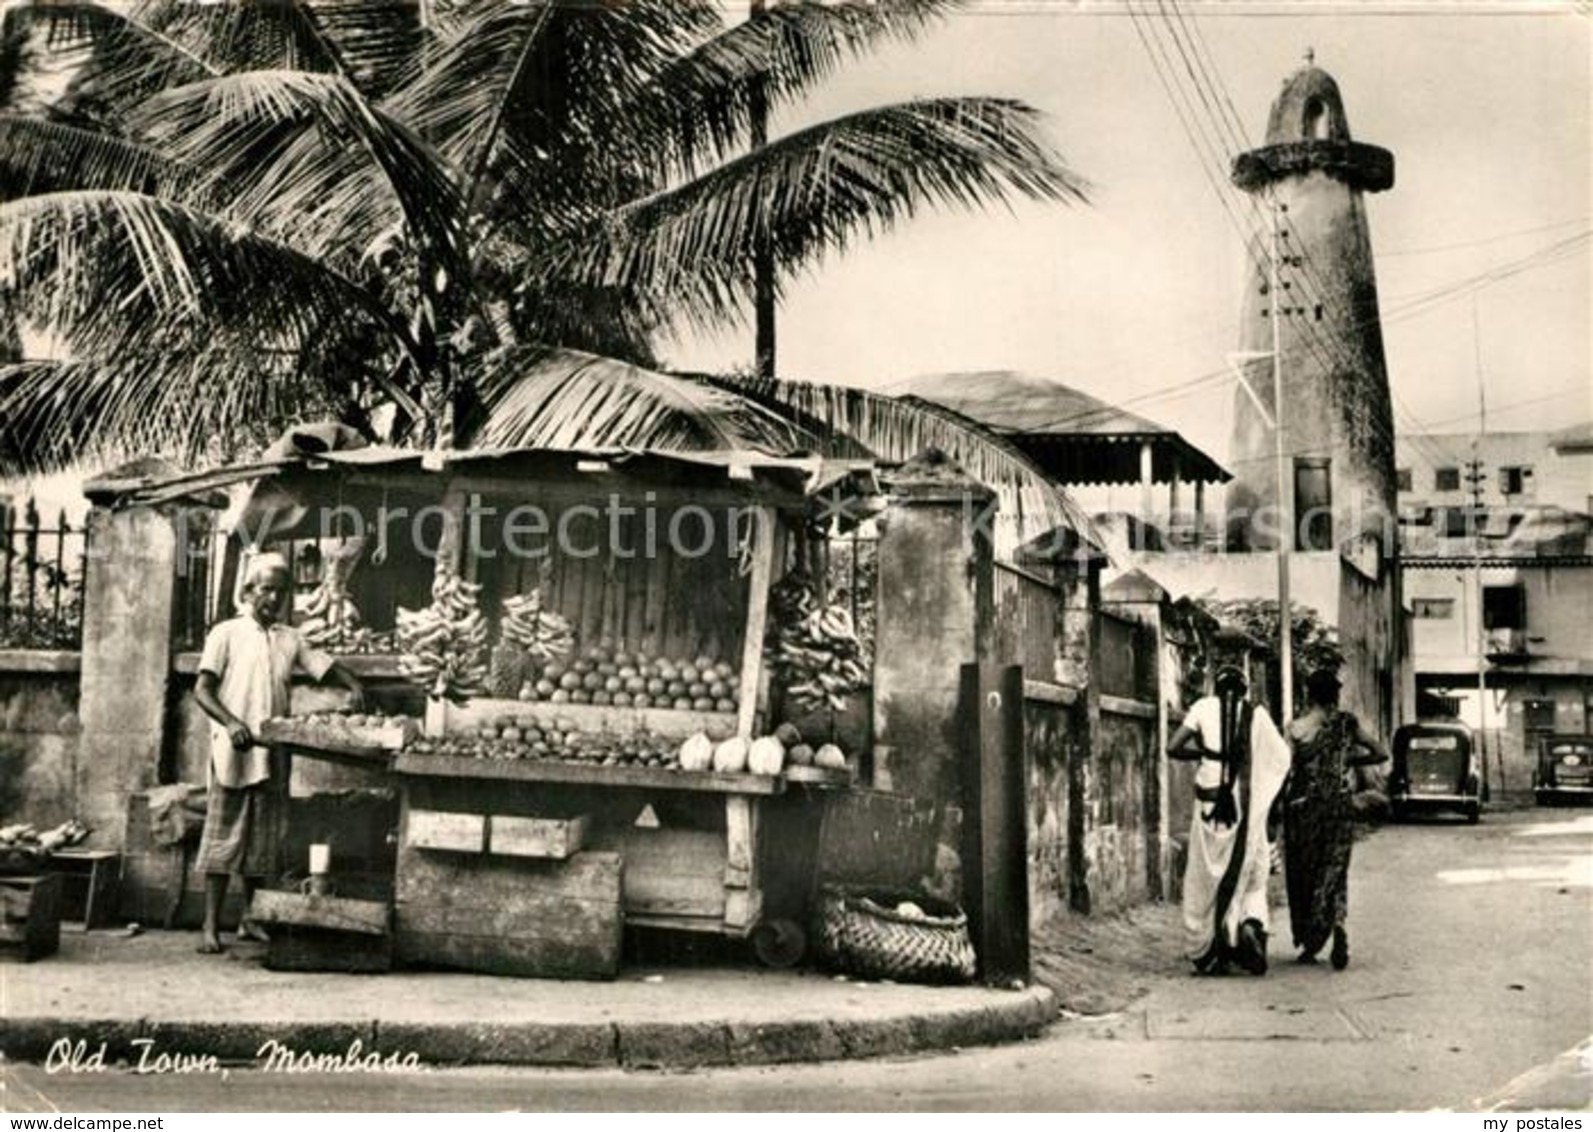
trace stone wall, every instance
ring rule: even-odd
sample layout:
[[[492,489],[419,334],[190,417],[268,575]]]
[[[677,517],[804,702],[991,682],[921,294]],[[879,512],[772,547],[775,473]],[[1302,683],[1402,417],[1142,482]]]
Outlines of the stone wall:
[[[1027,760],[1027,828],[1029,875],[1029,903],[1031,923],[1037,926],[1068,910],[1070,881],[1068,844],[1070,792],[1069,768],[1071,759],[1079,757],[1076,709],[1059,703],[1030,698],[1025,702],[1025,717]]]
[[[1103,707],[1099,735],[1092,756],[1091,792],[1087,800],[1085,859],[1091,911],[1096,913],[1116,911],[1151,899],[1149,859],[1154,819],[1147,811],[1147,801],[1155,797],[1148,780],[1156,773],[1160,752],[1154,716],[1116,712]]]
[[[0,651],[0,825],[26,821],[44,828],[76,816],[74,784],[79,751],[78,682],[78,654]]]

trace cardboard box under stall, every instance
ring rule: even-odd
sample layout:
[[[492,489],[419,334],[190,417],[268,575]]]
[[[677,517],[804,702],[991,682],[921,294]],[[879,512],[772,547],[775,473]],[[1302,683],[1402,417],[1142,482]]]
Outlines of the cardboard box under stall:
[[[29,962],[54,954],[59,949],[60,929],[60,876],[52,874],[0,876],[0,961]]]

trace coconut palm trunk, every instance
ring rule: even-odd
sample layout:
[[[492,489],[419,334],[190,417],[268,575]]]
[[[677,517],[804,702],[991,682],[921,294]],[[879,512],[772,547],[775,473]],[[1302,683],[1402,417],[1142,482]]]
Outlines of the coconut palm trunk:
[[[776,270],[772,247],[766,235],[760,235],[757,240],[754,255],[755,372],[758,377],[773,379],[776,375],[776,328],[777,308],[775,274]],[[751,91],[750,112],[751,145],[754,150],[762,148],[768,141],[768,109],[767,77],[761,75],[754,78]],[[761,19],[766,9],[765,0],[751,0],[749,19]]]

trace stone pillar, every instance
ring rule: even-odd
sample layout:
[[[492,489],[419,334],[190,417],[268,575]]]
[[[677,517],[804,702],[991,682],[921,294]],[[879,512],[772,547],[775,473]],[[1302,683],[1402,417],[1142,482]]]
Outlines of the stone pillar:
[[[121,848],[128,794],[157,784],[164,743],[171,669],[171,642],[179,548],[178,522],[169,514],[143,508],[115,511],[97,507],[89,513],[89,551],[85,572],[80,714],[82,729],[74,784],[78,817],[94,831],[90,844],[98,848]]]
[[[934,452],[906,464],[890,484],[892,501],[881,519],[874,682],[874,786],[947,806],[948,822],[942,826],[941,847],[955,851],[958,841],[950,807],[961,807],[958,761],[961,739],[958,716],[961,665],[981,660],[989,638],[993,597],[992,527],[995,508],[994,493]]]

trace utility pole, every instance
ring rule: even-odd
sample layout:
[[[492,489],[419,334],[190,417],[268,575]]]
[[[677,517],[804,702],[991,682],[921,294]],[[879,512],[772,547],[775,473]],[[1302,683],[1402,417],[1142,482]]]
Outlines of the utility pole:
[[[1292,608],[1290,585],[1290,556],[1295,536],[1291,486],[1287,466],[1284,434],[1281,321],[1284,309],[1281,303],[1280,266],[1281,214],[1287,211],[1287,206],[1272,195],[1269,267],[1269,297],[1272,341],[1273,423],[1277,486],[1277,505],[1281,530],[1277,551],[1278,578],[1277,584],[1280,625],[1280,722],[1285,723],[1292,717],[1294,709],[1293,685]]]
[[[1277,546],[1279,627],[1280,720],[1285,723],[1293,713],[1293,656],[1292,607],[1290,591],[1290,555],[1295,537],[1291,487],[1285,448],[1283,420],[1281,319],[1288,309],[1278,301],[1282,290],[1280,275],[1280,241],[1287,236],[1281,231],[1280,216],[1288,207],[1269,195],[1271,212],[1267,293],[1269,301],[1267,314],[1271,324],[1271,348],[1270,352],[1240,351],[1228,354],[1228,362],[1238,382],[1263,420],[1273,430],[1279,539]],[[1270,358],[1272,365],[1272,396],[1270,408],[1260,397],[1245,370],[1245,363]]]
[[[1481,440],[1486,431],[1486,401],[1481,357],[1477,298],[1474,290],[1471,304],[1474,350],[1474,368],[1477,384],[1479,411],[1479,426],[1472,443],[1472,457],[1468,464],[1467,477],[1472,499],[1471,513],[1467,528],[1472,546],[1472,564],[1473,588],[1476,606],[1477,659],[1476,666],[1479,720],[1479,754],[1485,785],[1488,779],[1487,762],[1488,751],[1487,732],[1488,710],[1487,661],[1487,630],[1484,613],[1484,592],[1482,579],[1481,540],[1477,526],[1482,520],[1482,485],[1485,478],[1480,457]],[[1504,790],[1502,752],[1499,757],[1500,785]]]

